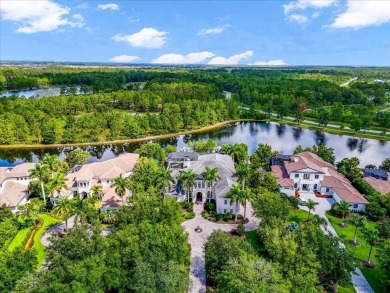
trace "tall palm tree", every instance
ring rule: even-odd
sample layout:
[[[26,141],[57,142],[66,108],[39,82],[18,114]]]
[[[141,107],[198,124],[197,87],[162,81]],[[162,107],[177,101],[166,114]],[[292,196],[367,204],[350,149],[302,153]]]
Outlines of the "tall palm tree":
[[[246,189],[242,190],[242,203],[244,207],[244,213],[243,217],[245,221],[246,215],[247,201],[250,201],[254,196],[254,194],[252,193],[250,188],[244,188]]]
[[[76,198],[72,200],[73,207],[72,208],[75,217],[74,221],[76,225],[78,221],[79,222],[81,223],[85,218],[85,217],[87,210],[88,206],[87,208],[88,203],[85,201],[79,198]]]
[[[19,208],[18,215],[24,220],[28,220],[33,222],[34,226],[36,225],[36,221],[39,217],[39,213],[42,212],[43,208],[44,208],[43,203],[37,198],[33,198],[35,199],[31,199],[31,201],[23,205],[20,205]]]
[[[63,197],[56,201],[56,202],[54,206],[53,205],[52,214],[56,217],[58,217],[62,219],[65,219],[66,226],[66,230],[68,230],[68,219],[72,214],[74,210],[74,206],[72,201],[66,197]]]
[[[359,216],[355,214],[354,214],[350,220],[349,221],[351,224],[355,226],[354,236],[353,243],[356,244],[357,244],[357,231],[358,227],[364,227],[367,220],[365,216]]]
[[[167,189],[169,190],[172,182],[173,184],[175,181],[171,174],[172,172],[172,170],[168,170],[163,167],[161,167],[157,173],[155,179],[155,183],[157,187],[162,189],[164,198],[165,198],[165,193]]]
[[[44,164],[51,173],[51,177],[54,178],[54,173],[60,170],[62,166],[62,164],[58,156],[54,155],[46,154],[43,160],[42,159],[43,166]]]
[[[310,218],[310,214],[311,210],[315,211],[315,206],[319,204],[318,202],[314,202],[312,199],[308,199],[308,203],[307,201],[306,206],[307,206],[309,210],[308,211],[308,221]]]
[[[60,196],[60,192],[62,188],[67,189],[66,181],[69,179],[62,173],[56,173],[53,178],[49,181],[48,185],[52,196],[54,196],[54,192],[56,191],[58,195],[58,197]]]
[[[47,181],[48,177],[48,171],[46,166],[42,164],[39,163],[35,165],[35,168],[29,170],[29,176],[32,178],[38,179],[40,181],[43,198],[43,202],[46,202],[46,198],[44,186],[44,182]]]
[[[250,168],[249,164],[245,163],[241,163],[237,165],[236,166],[236,171],[234,174],[234,176],[238,178],[239,182],[241,182],[242,186],[242,190],[246,189],[245,188],[245,182],[248,177],[249,177],[251,169]]]
[[[345,216],[349,214],[350,212],[349,208],[352,206],[352,205],[345,201],[343,201],[339,204],[338,209],[342,214],[342,220],[341,225],[344,226]]]
[[[115,191],[118,196],[121,197],[122,201],[122,205],[124,206],[124,197],[126,193],[126,189],[127,191],[130,187],[130,183],[128,178],[124,178],[121,173],[120,176],[114,179],[114,183],[110,186],[113,187],[115,187]]]
[[[189,193],[192,187],[196,185],[196,178],[199,176],[195,173],[194,173],[192,169],[191,169],[187,171],[183,171],[179,176],[179,181],[182,186],[185,186],[186,190],[186,196],[188,202],[189,200]]]
[[[100,199],[101,198],[103,194],[102,185],[98,184],[97,185],[93,185],[91,189],[92,193],[92,197],[93,196]]]
[[[326,231],[328,223],[326,219],[316,214],[316,215],[313,216],[313,221],[316,225],[320,226],[322,225]]]
[[[227,198],[230,198],[230,205],[231,205],[235,202],[236,207],[235,210],[235,222],[237,222],[238,212],[239,207],[239,203],[242,202],[243,198],[243,190],[236,184],[237,185],[233,185],[232,187],[226,195]]]
[[[203,179],[203,182],[208,182],[209,184],[209,196],[208,200],[210,203],[211,195],[211,190],[214,183],[220,179],[220,176],[218,174],[218,169],[217,167],[213,168],[207,167],[206,165],[205,170],[201,175]]]
[[[373,246],[376,246],[379,242],[380,239],[379,232],[377,229],[372,229],[374,230],[367,230],[364,232],[364,236],[367,243],[368,244],[370,245],[370,249],[367,261],[368,264],[371,264],[371,255]]]

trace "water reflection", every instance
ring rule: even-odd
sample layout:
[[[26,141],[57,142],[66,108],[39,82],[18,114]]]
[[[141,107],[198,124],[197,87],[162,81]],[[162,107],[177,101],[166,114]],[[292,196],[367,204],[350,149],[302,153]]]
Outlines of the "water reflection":
[[[209,132],[190,135],[183,135],[168,139],[160,140],[161,145],[166,146],[167,144],[176,145],[179,149],[185,146],[189,140],[197,141],[195,140],[212,138],[220,145],[228,143],[246,143],[250,153],[255,152],[259,143],[267,143],[277,150],[284,154],[291,154],[298,144],[305,148],[313,145],[323,143],[335,149],[335,154],[338,161],[345,157],[359,157],[362,166],[370,164],[379,165],[386,157],[390,157],[390,149],[387,142],[369,139],[359,139],[348,136],[336,135],[273,123],[253,122],[244,122]],[[42,158],[45,153],[58,154],[63,159],[72,148],[65,148],[39,149],[23,149],[9,150],[11,149],[0,150],[0,166],[16,165],[24,161],[30,161],[35,162]],[[91,146],[82,147],[91,153],[91,157],[88,162],[92,162],[111,158],[125,152],[132,152],[140,146],[140,144],[127,144]]]

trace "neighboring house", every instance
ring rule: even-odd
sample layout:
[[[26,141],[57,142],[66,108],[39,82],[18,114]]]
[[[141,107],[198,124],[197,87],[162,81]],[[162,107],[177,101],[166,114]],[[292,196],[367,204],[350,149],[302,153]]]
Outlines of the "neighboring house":
[[[62,189],[60,193],[60,197],[66,197],[71,198],[78,196],[85,199],[91,192],[92,186],[101,184],[103,193],[100,209],[102,211],[117,209],[122,206],[122,200],[115,192],[115,187],[111,187],[115,178],[120,176],[127,177],[131,175],[135,165],[139,158],[139,154],[127,153],[128,154],[123,154],[115,158],[104,161],[75,166],[66,176],[68,180],[66,182],[68,189]],[[132,194],[128,190],[125,196],[125,201]],[[58,197],[53,198],[54,202]]]
[[[364,177],[373,177],[377,179],[381,179],[387,181],[389,181],[390,179],[390,172],[386,170],[382,169],[363,169],[364,175]]]
[[[390,172],[386,170],[380,169],[363,169],[364,175],[364,180],[369,184],[376,190],[383,195],[390,193]]]
[[[173,170],[172,175],[176,181],[168,194],[180,201],[186,201],[186,186],[180,186],[180,182],[178,182],[178,178],[183,171],[191,170],[198,175],[195,186],[193,186],[189,192],[189,201],[195,202],[198,201],[203,203],[210,199],[214,199],[216,203],[216,209],[218,214],[235,213],[235,203],[230,204],[230,198],[227,198],[226,195],[233,185],[238,183],[233,176],[235,169],[232,157],[228,155],[216,154],[210,154],[200,155],[190,152],[175,152],[169,154],[167,160],[167,169]],[[204,182],[201,175],[205,170],[206,165],[210,168],[218,168],[218,174],[220,179],[211,186],[211,194],[209,182]],[[242,210],[240,204],[238,214]]]
[[[0,205],[4,204],[10,207],[13,212],[16,212],[18,206],[26,203],[30,194],[28,190],[28,186],[31,181],[29,177],[29,170],[35,168],[35,163],[25,163],[12,167],[0,167]]]
[[[279,187],[279,191],[287,194],[293,196],[297,194],[308,193],[312,193],[316,192],[325,196],[331,196],[337,202],[346,201],[352,205],[350,209],[354,211],[365,211],[365,207],[368,202],[352,185],[348,179],[338,172],[335,167],[318,156],[310,152],[303,152],[295,155],[291,155],[289,161],[283,160],[283,164],[276,164],[271,166],[272,171],[276,178]]]

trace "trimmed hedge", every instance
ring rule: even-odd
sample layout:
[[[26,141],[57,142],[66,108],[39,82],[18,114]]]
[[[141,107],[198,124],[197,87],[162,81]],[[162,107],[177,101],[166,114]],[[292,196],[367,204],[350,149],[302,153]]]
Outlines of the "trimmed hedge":
[[[380,196],[381,194],[377,191],[368,183],[362,178],[354,178],[352,182],[357,189],[363,194],[368,195],[376,195]]]

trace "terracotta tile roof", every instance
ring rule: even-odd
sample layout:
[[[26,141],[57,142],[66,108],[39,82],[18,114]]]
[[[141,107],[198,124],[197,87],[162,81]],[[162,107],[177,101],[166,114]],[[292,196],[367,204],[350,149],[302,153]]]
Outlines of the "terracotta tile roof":
[[[0,205],[6,204],[7,206],[14,207],[18,205],[25,195],[28,190],[27,186],[14,182],[10,181],[12,182],[6,182],[3,188],[2,192],[0,196]]]
[[[115,187],[106,186],[103,189],[104,196],[103,197],[100,205],[99,208],[117,208],[122,207],[122,198],[115,193]],[[130,195],[131,197],[131,192],[128,190],[126,190],[126,193],[124,197],[124,201],[125,203],[127,199]]]
[[[383,195],[390,193],[390,180],[384,181],[386,180],[378,179],[377,179],[373,177],[364,177],[363,179],[368,183],[376,190]]]
[[[23,163],[13,167],[0,167],[0,183],[2,183],[5,179],[10,178],[24,177],[28,177],[29,175],[29,170],[34,168],[36,164],[34,163]]]
[[[271,166],[271,169],[273,174],[276,178],[277,184],[283,187],[292,187],[294,186],[294,182],[293,179],[290,179],[287,172],[286,168],[282,166],[278,165],[273,165],[275,166]]]

